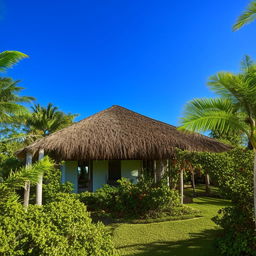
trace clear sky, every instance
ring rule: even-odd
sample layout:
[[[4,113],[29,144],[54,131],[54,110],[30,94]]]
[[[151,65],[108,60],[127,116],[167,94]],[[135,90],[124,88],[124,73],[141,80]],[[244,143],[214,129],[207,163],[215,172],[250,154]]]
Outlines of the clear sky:
[[[42,0],[0,0],[1,51],[6,50],[18,50],[28,54],[30,58],[21,62],[6,74],[22,81],[21,85],[26,88],[24,94],[36,97],[38,103],[45,105],[50,101],[66,112],[79,113],[80,119],[113,105],[120,105],[162,121],[176,125],[181,115],[184,104],[192,98],[213,96],[206,87],[207,78],[219,71],[238,71],[241,58],[246,54],[250,55],[256,59],[256,23],[250,25],[237,32],[232,32],[231,28],[237,17],[250,1],[244,0],[175,0]]]

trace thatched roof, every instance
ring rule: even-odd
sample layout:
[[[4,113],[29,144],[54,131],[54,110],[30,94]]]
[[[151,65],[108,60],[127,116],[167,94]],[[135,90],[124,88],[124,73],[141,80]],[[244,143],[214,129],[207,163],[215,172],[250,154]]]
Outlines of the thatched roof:
[[[153,119],[119,106],[114,106],[97,113],[37,141],[16,153],[22,159],[28,151],[36,154],[41,147],[47,153],[60,160],[119,159],[168,159],[173,154],[175,146],[183,150],[198,151],[220,152],[227,151],[230,147],[215,140],[199,134],[191,133],[185,133],[176,129],[176,127]]]

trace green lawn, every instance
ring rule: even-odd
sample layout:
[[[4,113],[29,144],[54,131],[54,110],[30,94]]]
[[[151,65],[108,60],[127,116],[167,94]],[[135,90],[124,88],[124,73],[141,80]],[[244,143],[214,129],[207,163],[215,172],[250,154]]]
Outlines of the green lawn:
[[[181,256],[185,255],[194,256],[215,256],[216,254],[214,247],[214,238],[218,232],[218,228],[211,220],[212,217],[216,215],[217,211],[230,203],[226,200],[217,198],[205,197],[199,197],[194,199],[194,203],[189,205],[192,207],[201,211],[203,216],[201,217],[187,220],[169,221],[159,223],[143,224],[115,224],[111,225],[115,245],[122,255],[155,256],[162,255]]]

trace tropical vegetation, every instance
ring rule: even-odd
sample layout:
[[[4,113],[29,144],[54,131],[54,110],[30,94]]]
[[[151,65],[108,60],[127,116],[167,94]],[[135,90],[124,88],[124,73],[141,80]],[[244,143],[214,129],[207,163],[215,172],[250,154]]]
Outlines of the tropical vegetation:
[[[256,1],[254,0],[247,6],[247,7],[245,11],[239,16],[236,22],[233,26],[233,30],[235,31],[238,30],[244,26],[252,22],[256,19]]]
[[[234,203],[234,207],[223,210],[222,217],[216,218],[216,222],[225,229],[225,235],[221,243],[221,251],[223,255],[254,255],[256,243],[255,229],[256,203],[256,186],[255,182],[256,172],[256,128],[255,124],[256,116],[256,79],[256,67],[249,57],[245,57],[241,66],[241,72],[237,74],[226,72],[221,72],[211,77],[208,83],[209,88],[220,97],[214,98],[195,99],[186,104],[184,116],[182,120],[182,128],[194,131],[218,131],[223,134],[238,133],[246,136],[253,149],[254,155],[254,173],[252,172],[253,168],[253,153],[249,150],[246,158],[242,150],[232,159],[232,163],[236,164],[240,158],[239,165],[232,169],[227,163],[228,156],[217,162],[216,160],[212,161],[215,165],[208,165],[209,169],[213,171],[212,176],[216,175],[218,166],[222,166],[222,173],[229,172],[228,176],[222,176],[219,180],[219,186],[224,187],[227,192],[226,195],[230,197]],[[241,155],[243,155],[244,159],[240,159]]]
[[[95,192],[84,192],[78,195],[71,193],[74,184],[61,182],[60,164],[46,157],[34,164],[24,166],[24,163],[16,158],[14,151],[38,138],[44,137],[73,123],[77,114],[65,113],[51,103],[44,107],[37,103],[27,107],[36,99],[30,96],[22,96],[24,88],[19,86],[20,82],[8,77],[0,77],[0,195],[0,255],[61,255],[110,255],[165,255],[170,254],[183,255],[189,252],[192,255],[223,255],[227,256],[256,255],[256,236],[255,232],[256,222],[256,65],[250,57],[246,56],[241,63],[241,69],[239,73],[221,72],[209,78],[208,86],[218,97],[194,99],[186,105],[180,129],[201,132],[209,132],[210,136],[231,145],[233,149],[228,152],[218,154],[193,152],[177,150],[175,156],[169,160],[171,168],[162,175],[162,179],[157,184],[145,176],[136,185],[125,179],[119,180],[117,187],[107,185]],[[18,51],[5,51],[0,53],[0,72],[4,72],[28,56]],[[233,30],[237,30],[256,19],[256,1],[252,1],[233,26]],[[44,174],[43,188],[43,206],[35,205],[35,185],[42,174]],[[30,204],[27,208],[22,205],[23,188],[28,186],[31,191]],[[182,205],[183,201],[191,203],[189,207]],[[205,189],[201,186],[205,182]],[[101,221],[109,225],[104,226]],[[210,182],[216,187],[210,186]]]
[[[185,207],[180,204],[179,196],[178,192],[170,189],[167,184],[163,183],[159,185],[151,180],[142,179],[136,184],[131,183],[128,179],[123,178],[117,182],[119,183],[117,187],[106,185],[94,192],[84,192],[79,194],[79,199],[88,206],[88,209],[93,212],[94,215],[103,219],[107,217],[109,220],[114,221],[125,219],[133,220],[138,219],[143,219],[147,221],[149,219],[168,219],[168,217],[178,216],[183,219],[185,215],[195,215],[200,214],[189,207]]]
[[[58,107],[52,105],[54,104],[50,103],[45,107],[44,107],[39,104],[32,106],[32,113],[28,117],[26,120],[26,126],[27,132],[29,135],[42,136],[46,136],[73,123],[74,119],[77,115],[75,114],[66,114],[58,109]]]

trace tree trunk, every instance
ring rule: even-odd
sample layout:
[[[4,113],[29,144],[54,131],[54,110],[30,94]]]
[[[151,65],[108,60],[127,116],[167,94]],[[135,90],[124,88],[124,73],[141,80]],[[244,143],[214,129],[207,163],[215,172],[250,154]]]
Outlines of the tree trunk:
[[[25,209],[27,208],[29,204],[30,192],[30,181],[26,181],[25,183],[24,190],[24,205]],[[28,152],[26,155],[26,166],[28,166],[32,164],[32,154]]]
[[[254,210],[255,226],[255,231],[256,229],[256,149],[254,149]]]
[[[207,172],[205,176],[206,190],[206,194],[210,194],[210,178],[208,173]]]
[[[41,206],[42,204],[42,193],[43,179],[43,175],[42,173],[39,177],[39,178],[36,188],[36,204]],[[40,149],[39,152],[38,160],[41,160],[44,156],[44,150],[42,149]]]
[[[159,161],[155,161],[155,179],[156,183],[160,183],[167,169],[167,161],[165,160],[157,160]]]
[[[26,181],[25,183],[24,190],[24,207],[27,208],[29,204],[30,192],[30,181]]]
[[[193,170],[191,173],[191,179],[193,191],[193,192],[195,196],[195,175]]]
[[[183,169],[181,169],[180,174],[180,192],[181,200],[181,204],[183,204],[184,193],[184,189],[183,174]]]
[[[154,171],[154,182],[157,183],[157,171],[156,160],[154,160],[154,167],[153,165]]]

